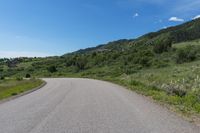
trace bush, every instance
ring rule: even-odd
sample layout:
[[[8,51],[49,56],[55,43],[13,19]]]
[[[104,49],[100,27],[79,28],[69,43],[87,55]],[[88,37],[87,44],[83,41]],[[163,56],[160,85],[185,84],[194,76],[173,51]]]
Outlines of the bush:
[[[177,50],[176,59],[176,63],[180,63],[179,64],[186,62],[194,61],[196,59],[197,55],[197,51],[191,46],[187,46],[186,48],[182,48]]]
[[[29,78],[32,76],[30,74],[25,74],[27,75],[24,77]]]
[[[6,78],[4,76],[0,76],[0,80],[4,80]]]
[[[49,72],[53,73],[56,72],[57,72],[57,68],[55,66],[51,66],[47,68]]]
[[[21,77],[16,77],[16,80],[20,81],[24,79]]]
[[[154,52],[158,54],[162,54],[161,53],[169,51],[170,48],[171,50],[172,43],[170,39],[166,39],[166,40],[159,41],[159,40],[156,42],[155,43],[153,49]]]
[[[182,88],[181,87],[181,86],[173,84],[169,84],[171,85],[165,85],[161,87],[170,95],[174,95],[182,97],[186,95],[187,93],[187,91]]]
[[[132,63],[135,64],[141,65],[143,67],[149,67],[153,64],[151,64],[152,60],[154,57],[154,55],[152,51],[150,50],[141,50],[140,52],[136,53],[133,55],[132,56],[130,60],[132,60]]]
[[[128,75],[132,74],[137,72],[137,70],[130,66],[125,67],[123,68],[123,72]]]
[[[130,80],[129,83],[131,86],[138,86],[143,85],[143,84],[135,80]]]
[[[10,95],[15,96],[18,94],[18,93],[15,92]]]

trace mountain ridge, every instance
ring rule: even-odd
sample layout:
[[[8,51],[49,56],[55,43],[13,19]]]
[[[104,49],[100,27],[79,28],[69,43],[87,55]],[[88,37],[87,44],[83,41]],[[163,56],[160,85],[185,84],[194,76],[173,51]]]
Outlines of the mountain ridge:
[[[193,20],[192,20],[176,26],[172,26],[165,29],[162,29],[155,32],[151,32],[143,35],[135,39],[122,39],[110,42],[109,42],[106,44],[101,44],[94,47],[90,47],[85,49],[81,49],[73,52],[69,54],[82,54],[89,52],[95,52],[107,50],[116,50],[121,48],[121,50],[126,47],[123,46],[128,44],[133,45],[141,44],[152,45],[161,38],[161,42],[166,39],[168,39],[172,42],[170,43],[179,43],[181,42],[194,40],[200,38],[200,18],[197,19]],[[64,56],[68,55],[69,53],[65,54],[64,55]],[[116,45],[116,44],[121,46],[113,46]]]

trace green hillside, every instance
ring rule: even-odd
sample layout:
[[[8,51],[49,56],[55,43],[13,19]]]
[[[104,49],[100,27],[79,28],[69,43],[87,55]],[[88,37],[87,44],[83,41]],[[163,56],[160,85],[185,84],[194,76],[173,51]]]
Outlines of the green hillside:
[[[125,50],[131,46],[129,45],[152,45],[168,41],[173,44],[182,42],[195,40],[200,38],[200,19],[196,19],[178,26],[170,27],[166,29],[163,29],[157,32],[155,32],[149,33],[140,37],[136,39],[129,39],[131,40],[124,39],[116,41],[110,42],[107,44],[103,44],[96,47],[78,50],[78,51],[72,53],[82,53],[80,54],[97,51],[112,50]]]
[[[128,40],[126,39],[110,42],[107,44],[103,44],[96,47],[79,50],[72,53],[66,54],[60,57],[34,58],[27,58],[5,59],[0,59],[0,68],[1,76],[7,77],[14,76],[23,76],[27,74],[27,73],[33,76],[41,76],[45,77],[54,76],[60,76],[73,75],[79,73],[88,73],[88,71],[95,69],[107,69],[108,71],[104,70],[104,71],[101,75],[106,75],[110,76],[114,75],[131,74],[139,71],[145,69],[154,68],[158,68],[172,66],[177,63],[179,64],[192,61],[195,61],[199,59],[199,45],[198,47],[199,41],[198,40],[200,37],[200,19],[197,19],[178,26],[172,27],[155,32],[147,34],[136,39],[132,39]],[[97,71],[94,71],[98,77],[99,76]],[[179,47],[181,45],[184,47]]]
[[[45,58],[26,58],[4,59],[0,59],[0,75],[2,79],[5,77],[23,77],[30,75],[33,77],[86,77],[107,80],[118,83],[145,95],[150,96],[162,103],[169,105],[173,105],[177,110],[187,114],[200,114],[200,38],[200,19],[197,19],[178,26],[172,27],[155,32],[147,34],[136,39],[129,40],[125,39],[111,42],[91,48],[84,49],[71,53],[66,54],[62,56],[49,57]]]

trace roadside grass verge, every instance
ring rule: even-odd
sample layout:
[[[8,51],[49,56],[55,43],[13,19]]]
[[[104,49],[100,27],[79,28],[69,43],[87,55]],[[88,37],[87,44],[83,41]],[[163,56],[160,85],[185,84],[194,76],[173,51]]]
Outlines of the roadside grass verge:
[[[190,121],[200,122],[200,108],[200,61],[195,61],[195,62],[173,65],[167,67],[161,68],[150,68],[141,70],[134,73],[130,75],[124,74],[120,75],[116,75],[110,74],[106,68],[103,72],[98,69],[96,69],[84,72],[81,74],[75,76],[79,77],[90,78],[108,81],[118,84],[138,93],[149,97],[154,100],[160,104],[165,106],[170,109],[184,116]],[[109,74],[104,74],[107,73]]]
[[[4,79],[6,80],[1,80],[0,83],[0,100],[14,96],[25,92],[35,88],[43,84],[44,82],[44,81],[37,79],[26,79],[22,80],[12,79]]]
[[[149,86],[137,81],[133,80],[127,80],[121,79],[118,77],[114,78],[107,77],[105,78],[95,78],[97,79],[111,82],[125,87],[130,90],[142,95],[146,96],[152,99],[159,104],[160,104],[172,111],[177,113],[182,116],[186,119],[191,122],[193,122],[199,125],[200,119],[200,100],[199,96],[200,92],[190,92],[183,96],[182,97],[175,94],[170,94],[163,90],[154,86]]]

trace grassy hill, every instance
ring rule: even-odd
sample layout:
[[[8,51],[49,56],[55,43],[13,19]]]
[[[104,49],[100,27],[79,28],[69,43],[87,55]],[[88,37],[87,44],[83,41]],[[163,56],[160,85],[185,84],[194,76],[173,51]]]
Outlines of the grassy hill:
[[[147,34],[136,39],[127,40],[127,39],[110,42],[107,44],[100,45],[96,47],[84,49],[58,57],[36,58],[26,58],[4,59],[0,59],[0,77],[23,77],[30,75],[33,77],[86,77],[107,80],[118,83],[145,95],[150,96],[160,102],[168,105],[172,105],[177,110],[187,114],[200,114],[200,38],[200,19],[197,19],[178,26],[172,27],[155,32]]]

